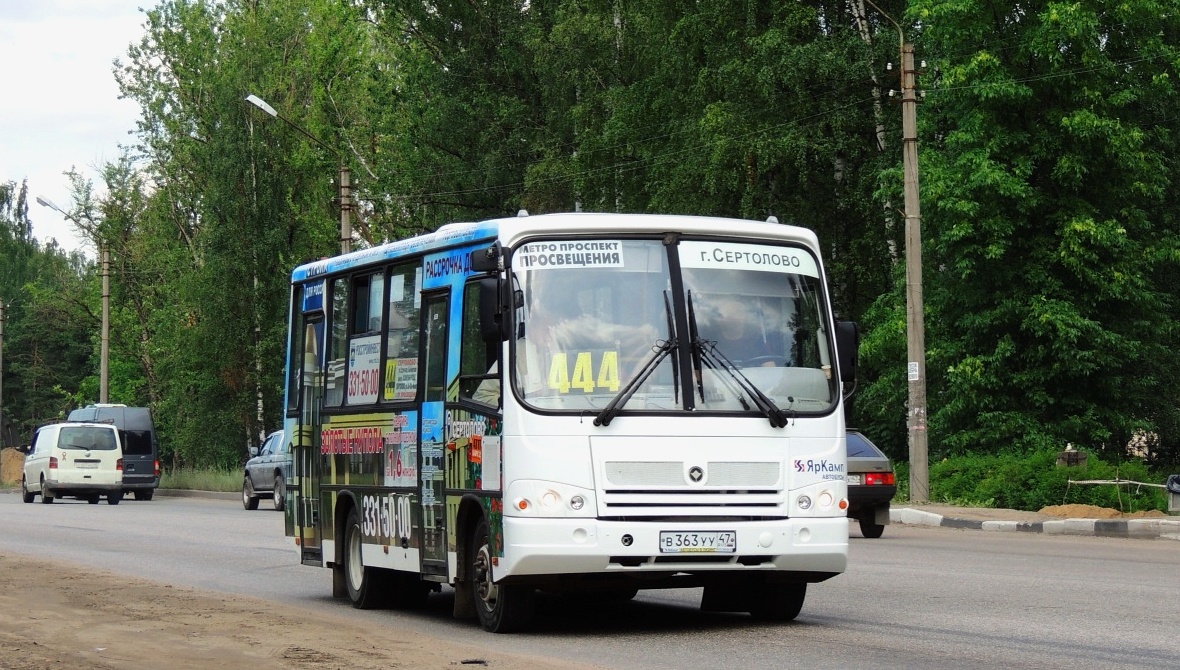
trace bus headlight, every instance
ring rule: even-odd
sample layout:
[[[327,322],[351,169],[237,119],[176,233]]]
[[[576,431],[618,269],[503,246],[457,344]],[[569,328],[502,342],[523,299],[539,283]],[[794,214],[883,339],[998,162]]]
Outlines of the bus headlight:
[[[511,502],[505,512],[511,516],[548,517],[593,517],[595,512],[594,497],[593,491],[565,484],[535,480],[518,480],[509,485],[505,498]]]

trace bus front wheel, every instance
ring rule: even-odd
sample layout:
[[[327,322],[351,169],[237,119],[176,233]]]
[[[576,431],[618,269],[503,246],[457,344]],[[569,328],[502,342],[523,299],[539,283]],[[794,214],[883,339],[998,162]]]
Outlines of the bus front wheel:
[[[354,506],[348,514],[344,530],[344,554],[343,559],[345,580],[349,597],[354,607],[360,609],[373,609],[382,606],[381,600],[385,590],[383,582],[384,570],[364,565],[362,559],[362,535],[359,511]]]
[[[490,545],[487,519],[481,519],[475,528],[471,542],[469,580],[478,618],[484,630],[495,633],[509,633],[525,629],[531,622],[535,590],[527,586],[496,584],[492,578],[492,551]]]
[[[750,613],[754,618],[765,621],[776,621],[781,622],[792,621],[799,615],[805,600],[807,587],[807,583],[768,583],[762,585],[751,594]]]

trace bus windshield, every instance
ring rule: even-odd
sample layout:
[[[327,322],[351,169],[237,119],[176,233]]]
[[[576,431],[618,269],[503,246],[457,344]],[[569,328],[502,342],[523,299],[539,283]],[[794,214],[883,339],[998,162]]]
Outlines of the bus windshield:
[[[808,412],[827,412],[837,399],[818,264],[812,255],[799,247],[746,243],[685,240],[668,248],[661,239],[529,241],[512,256],[517,295],[514,385],[525,403],[540,410],[581,412],[602,410],[624,389],[633,393],[625,400],[625,411]],[[673,289],[670,263],[679,266],[682,287]],[[692,395],[684,397],[681,380],[691,380]],[[688,323],[687,332],[676,333],[676,323]],[[691,361],[691,369],[680,369],[683,361]],[[692,350],[689,356],[681,355],[680,347]]]

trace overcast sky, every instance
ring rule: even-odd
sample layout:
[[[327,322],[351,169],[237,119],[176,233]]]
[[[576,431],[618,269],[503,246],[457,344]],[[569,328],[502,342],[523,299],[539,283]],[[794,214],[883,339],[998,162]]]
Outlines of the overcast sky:
[[[143,34],[144,15],[138,7],[154,8],[155,0],[0,0],[0,121],[0,182],[27,180],[33,235],[44,243],[53,237],[66,249],[80,249],[93,258],[95,251],[75,234],[75,226],[56,212],[35,203],[37,195],[69,211],[72,203],[65,171],[73,167],[90,179],[101,193],[100,166],[118,159],[120,145],[131,145],[139,107],[132,101],[120,100],[112,63],[117,58],[126,63],[128,44],[138,43]]]

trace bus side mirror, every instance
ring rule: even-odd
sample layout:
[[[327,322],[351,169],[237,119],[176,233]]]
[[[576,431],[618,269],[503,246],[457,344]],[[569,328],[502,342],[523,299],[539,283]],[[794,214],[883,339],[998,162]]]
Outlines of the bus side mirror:
[[[477,272],[497,272],[503,269],[501,266],[502,250],[498,242],[491,246],[471,252],[470,256],[471,268]]]
[[[836,326],[836,343],[841,382],[852,382],[856,381],[859,340],[859,331],[856,323],[851,321],[837,321]]]
[[[485,278],[479,280],[479,315],[481,336],[484,342],[489,344],[501,342],[508,339],[508,312],[507,308],[508,298],[507,289],[508,283],[498,278]]]

